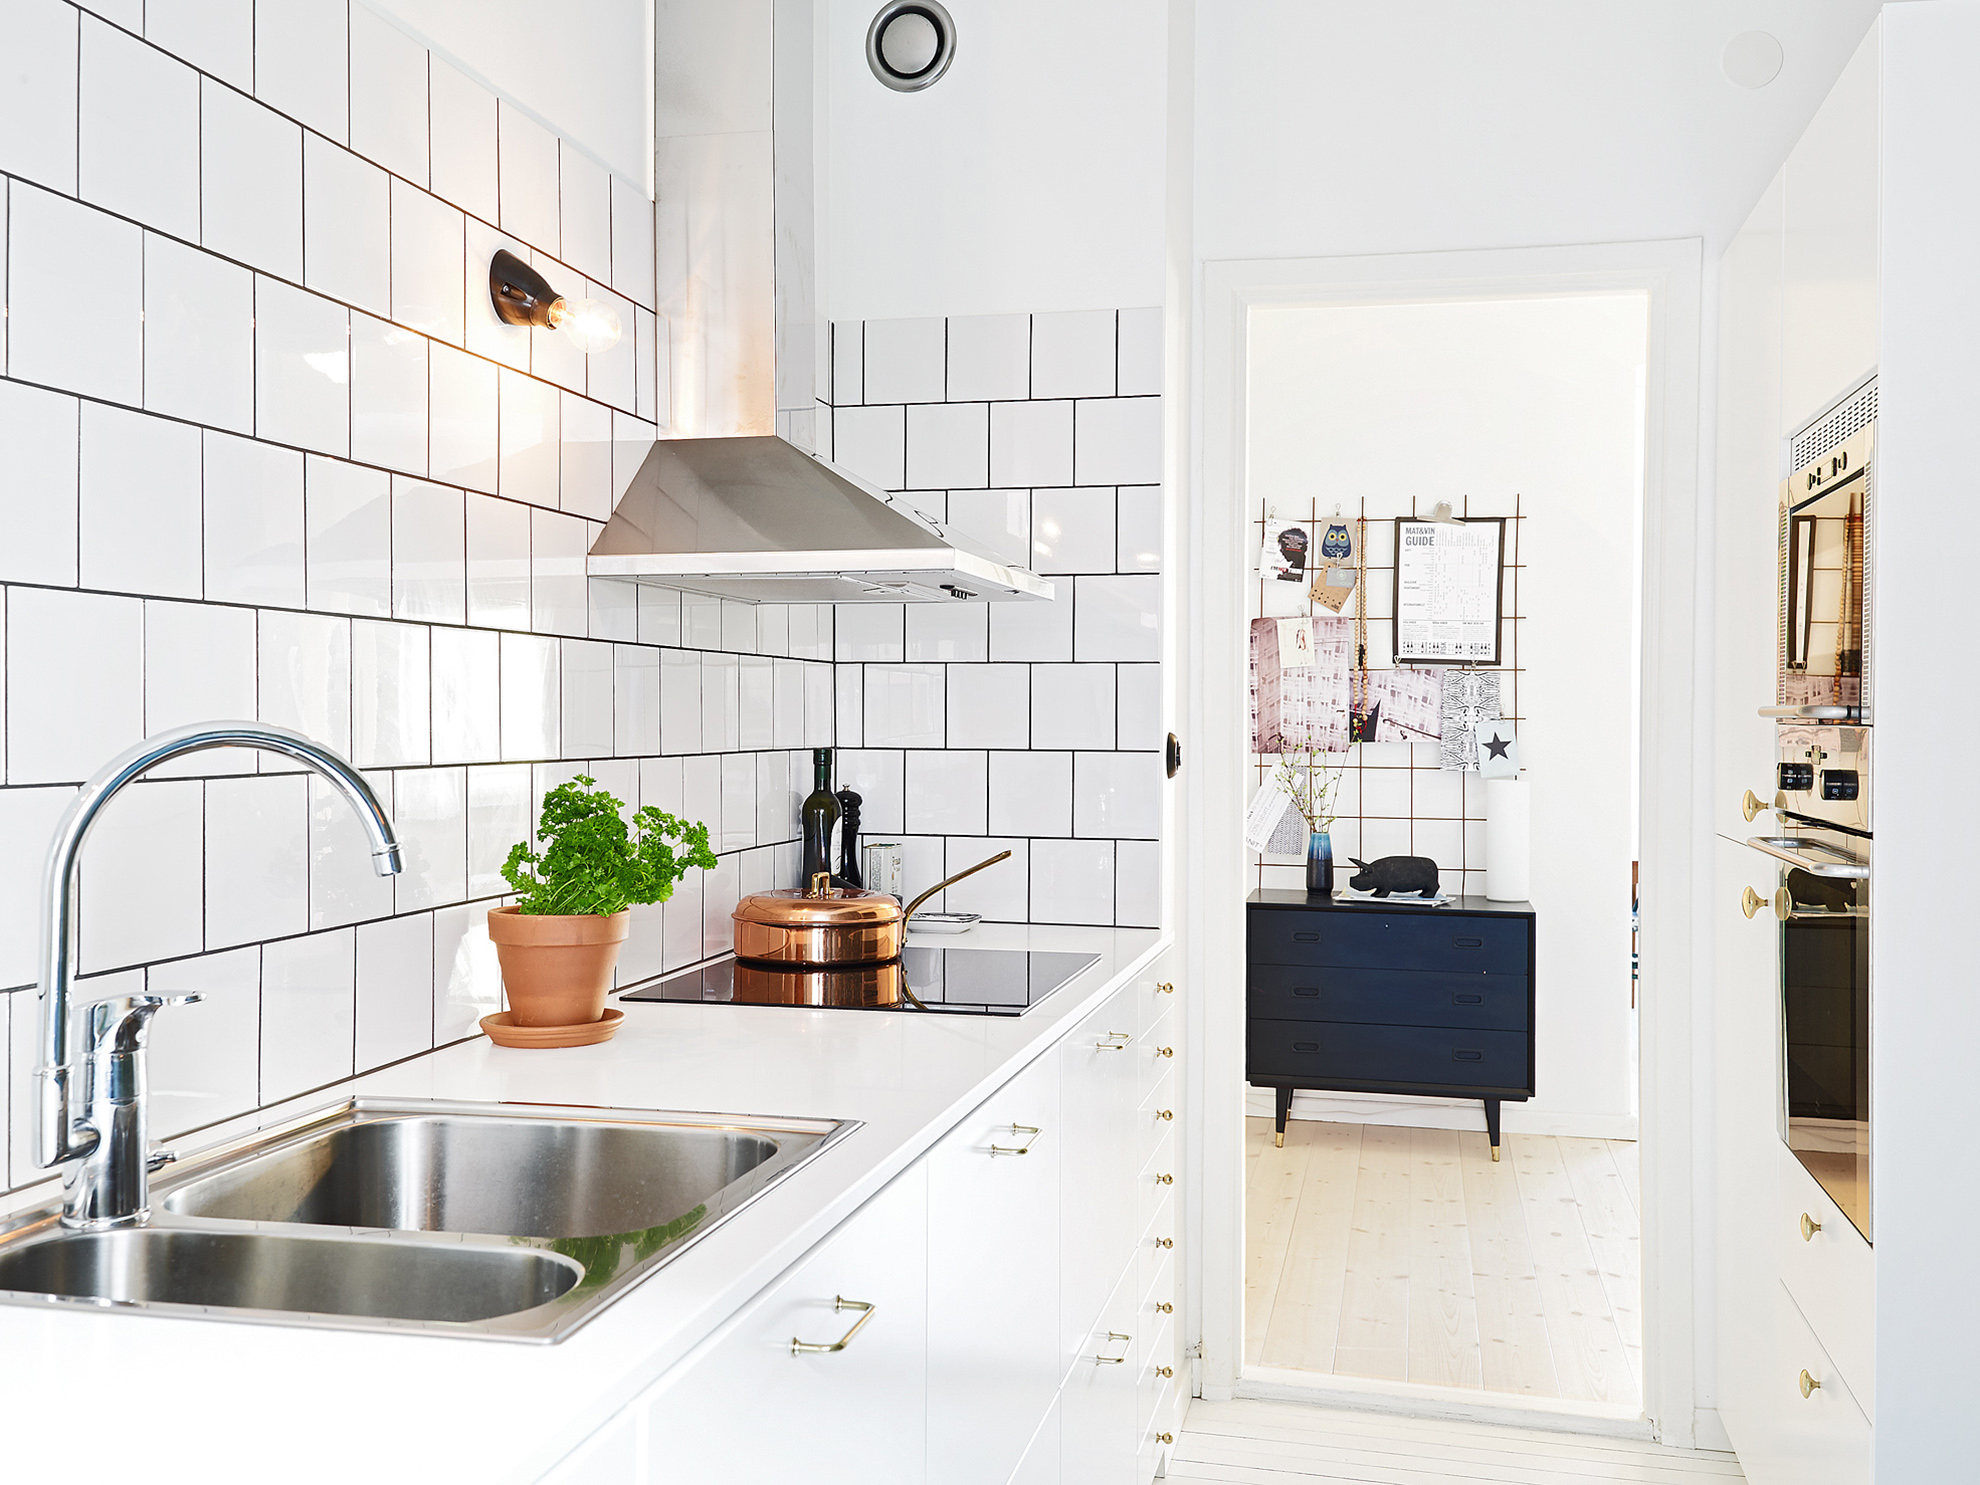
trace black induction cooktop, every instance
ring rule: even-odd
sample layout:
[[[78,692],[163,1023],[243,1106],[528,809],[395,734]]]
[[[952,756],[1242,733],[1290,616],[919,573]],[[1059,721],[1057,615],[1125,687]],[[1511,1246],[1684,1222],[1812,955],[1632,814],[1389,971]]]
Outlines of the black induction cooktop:
[[[625,1002],[669,1001],[1008,1016],[1022,1015],[1099,961],[1097,954],[996,949],[908,947],[893,963],[818,969],[775,968],[726,957],[646,983],[619,996]]]

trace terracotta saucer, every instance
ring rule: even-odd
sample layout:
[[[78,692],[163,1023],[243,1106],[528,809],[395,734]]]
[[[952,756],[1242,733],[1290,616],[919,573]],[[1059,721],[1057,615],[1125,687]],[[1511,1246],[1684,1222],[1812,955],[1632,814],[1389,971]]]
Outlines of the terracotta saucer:
[[[508,1011],[481,1018],[480,1026],[493,1042],[502,1046],[521,1048],[558,1048],[582,1046],[605,1042],[613,1037],[624,1017],[624,1011],[608,1008],[598,1022],[561,1026],[522,1026],[514,1024]]]

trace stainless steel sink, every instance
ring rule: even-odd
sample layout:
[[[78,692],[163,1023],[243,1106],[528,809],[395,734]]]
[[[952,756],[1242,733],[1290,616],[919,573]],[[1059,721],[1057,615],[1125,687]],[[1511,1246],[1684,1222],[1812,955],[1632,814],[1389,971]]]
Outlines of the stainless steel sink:
[[[99,1233],[63,1230],[48,1210],[30,1213],[0,1233],[0,1303],[78,1303],[260,1322],[451,1333],[540,1342],[559,1340],[645,1275],[662,1266],[855,1125],[844,1121],[749,1118],[562,1106],[356,1099],[204,1152],[153,1184],[153,1220],[146,1226]]]

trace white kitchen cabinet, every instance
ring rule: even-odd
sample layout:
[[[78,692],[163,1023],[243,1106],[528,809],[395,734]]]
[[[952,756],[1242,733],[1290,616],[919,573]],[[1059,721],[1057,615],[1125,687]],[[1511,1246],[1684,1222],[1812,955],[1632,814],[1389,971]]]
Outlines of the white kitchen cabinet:
[[[1136,1233],[1136,1177],[1146,1157],[1137,1138],[1139,1052],[1134,988],[1130,985],[1081,1022],[1060,1046],[1060,1117],[1066,1131],[1060,1156],[1062,1208],[1081,1217],[1065,1222],[1062,1250],[1060,1331],[1071,1348],[1081,1347],[1131,1256]]]
[[[1777,1286],[1773,1353],[1762,1384],[1777,1397],[1783,1421],[1780,1478],[1801,1485],[1862,1485],[1871,1478],[1871,1426],[1844,1379],[1785,1288]]]
[[[627,1485],[639,1479],[639,1446],[642,1420],[636,1410],[625,1410],[610,1424],[589,1438],[540,1481],[540,1485]]]
[[[1060,1465],[1060,1404],[1056,1394],[1051,1407],[1039,1426],[1018,1468],[1009,1478],[1008,1485],[1059,1485],[1062,1479]]]
[[[1847,1378],[1854,1397],[1868,1419],[1875,1417],[1875,1265],[1872,1247],[1785,1144],[1776,1152],[1781,1173],[1772,1227],[1782,1281],[1831,1360]]]
[[[1074,1348],[1061,1396],[1061,1479],[1069,1485],[1136,1485],[1137,1439],[1138,1355],[1134,1331],[1138,1296],[1132,1272],[1123,1272],[1094,1325]]]
[[[789,1482],[912,1485],[926,1478],[927,1362],[926,1335],[928,1166],[918,1162],[876,1196],[681,1367],[679,1381],[658,1392],[646,1406],[647,1485],[785,1485]],[[793,1355],[793,1341],[844,1349]],[[848,1302],[872,1306],[871,1310],[840,1308]]]
[[[928,1155],[928,1445],[931,1477],[949,1485],[1003,1485],[1024,1455],[1038,1421],[1052,1405],[1059,1381],[1060,1120],[1058,1095],[1059,1059],[1048,1053],[974,1111]]]

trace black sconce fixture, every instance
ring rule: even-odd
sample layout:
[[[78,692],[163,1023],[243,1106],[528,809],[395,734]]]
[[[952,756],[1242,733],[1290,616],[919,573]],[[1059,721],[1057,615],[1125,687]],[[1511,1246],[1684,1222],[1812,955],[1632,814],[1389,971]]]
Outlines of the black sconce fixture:
[[[537,271],[507,250],[500,250],[491,259],[488,285],[495,313],[504,323],[520,326],[537,326],[565,332],[587,354],[605,351],[620,341],[622,329],[617,311],[607,303],[587,298],[572,301],[557,293]]]

